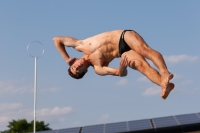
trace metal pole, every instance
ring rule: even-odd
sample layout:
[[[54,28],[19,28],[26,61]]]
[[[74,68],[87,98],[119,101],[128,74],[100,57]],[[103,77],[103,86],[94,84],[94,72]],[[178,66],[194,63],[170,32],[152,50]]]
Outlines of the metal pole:
[[[44,51],[44,46],[42,45],[43,44],[37,41],[34,41],[32,42],[29,44],[28,44],[27,48],[27,52],[28,52],[30,56],[34,58],[34,64],[35,62],[34,69],[34,128],[33,126],[34,133],[36,132],[36,105],[37,99],[36,101],[37,97],[37,58],[38,58],[43,55]],[[29,46],[33,43],[38,43],[42,46],[42,50],[41,54],[37,56],[30,53],[29,50]]]
[[[35,65],[34,78],[34,133],[35,133],[36,129],[36,104],[37,100],[36,102],[37,94],[37,57],[33,58],[35,59]]]

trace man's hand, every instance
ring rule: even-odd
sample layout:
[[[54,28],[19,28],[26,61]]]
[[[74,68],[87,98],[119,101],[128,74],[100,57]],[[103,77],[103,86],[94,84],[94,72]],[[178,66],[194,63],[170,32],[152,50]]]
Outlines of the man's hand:
[[[77,58],[67,58],[69,59],[65,61],[69,64],[67,65],[71,66],[73,64],[76,59]]]
[[[127,75],[127,72],[128,60],[127,56],[123,56],[125,57],[121,58],[119,70],[119,76],[123,77]]]

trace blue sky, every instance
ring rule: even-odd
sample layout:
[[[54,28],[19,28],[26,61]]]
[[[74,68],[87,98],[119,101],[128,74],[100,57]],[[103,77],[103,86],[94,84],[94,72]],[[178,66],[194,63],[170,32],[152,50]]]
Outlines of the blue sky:
[[[82,1],[78,0],[72,1],[61,0],[57,1],[49,0],[31,0],[27,1],[23,0],[15,1],[3,0],[0,5],[0,100],[0,131],[7,129],[8,122],[10,121],[24,118],[30,121],[33,120],[33,92],[34,70],[34,59],[27,54],[26,48],[29,43],[33,41],[40,41],[45,46],[45,52],[43,56],[37,60],[38,77],[37,111],[37,120],[43,120],[47,123],[49,123],[51,128],[56,129],[116,122],[175,115],[180,114],[195,113],[200,111],[199,103],[200,99],[199,71],[200,43],[200,1],[196,0],[191,1],[187,0],[165,1],[154,0],[150,1],[141,0],[139,1],[134,0],[121,1],[107,0],[95,1],[88,0]],[[168,69],[175,75],[173,81],[176,86],[167,99],[163,101],[160,97],[160,88],[149,81],[140,73],[131,69],[127,69],[129,73],[127,77],[99,76],[95,74],[91,67],[84,78],[80,80],[72,79],[67,72],[68,66],[57,51],[52,41],[53,37],[61,35],[72,36],[79,39],[83,39],[103,32],[117,29],[132,29],[138,32],[152,48],[162,53],[166,61]],[[71,48],[67,48],[71,57],[79,57],[83,54],[76,51]],[[110,65],[116,68],[119,68],[119,59],[115,59]]]

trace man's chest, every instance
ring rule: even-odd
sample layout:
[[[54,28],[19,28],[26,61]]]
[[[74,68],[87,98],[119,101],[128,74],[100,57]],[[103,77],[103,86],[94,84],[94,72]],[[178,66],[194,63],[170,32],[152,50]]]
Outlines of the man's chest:
[[[112,59],[106,58],[101,52],[97,51],[93,52],[95,53],[90,54],[89,58],[91,63],[92,64],[98,66],[108,66],[108,65]]]

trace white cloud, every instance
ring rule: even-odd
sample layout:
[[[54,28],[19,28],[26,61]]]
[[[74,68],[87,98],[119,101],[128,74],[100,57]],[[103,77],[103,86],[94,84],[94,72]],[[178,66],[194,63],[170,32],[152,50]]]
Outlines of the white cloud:
[[[73,126],[80,126],[81,122],[79,121],[75,121],[74,123],[73,121]]]
[[[67,119],[63,118],[59,118],[60,123],[61,122],[63,122]]]
[[[128,83],[128,80],[124,78],[123,78],[115,84],[118,86],[120,86],[124,85]]]
[[[156,95],[160,93],[161,93],[161,89],[158,87],[152,87],[147,89],[141,94],[144,96],[149,96]]]
[[[177,80],[182,78],[184,76],[174,73],[173,76],[174,74],[174,78],[171,80]]]
[[[181,54],[183,55],[176,55],[168,56],[164,56],[164,58],[166,61],[167,62],[172,63],[187,62],[193,62],[199,59],[199,56],[192,56]]]
[[[45,108],[40,110],[37,110],[38,117],[39,116],[51,116],[60,115],[67,114],[72,112],[72,107],[65,107],[61,108],[57,107],[52,108],[54,109]]]
[[[26,83],[24,86],[25,80],[23,79],[19,80],[17,80],[13,81],[15,80],[1,81],[0,84],[0,95],[7,94],[7,93],[11,94],[16,93],[14,94],[19,93],[31,92],[32,90],[31,91],[31,87],[30,85],[26,85]]]
[[[143,77],[138,78],[137,81],[141,82],[145,82],[149,81],[148,78],[143,76]]]
[[[188,96],[191,95],[189,96],[194,95],[198,95],[200,91],[200,88],[189,88],[188,90],[188,87],[182,87],[180,88],[176,88],[176,91],[175,89],[173,93],[176,93],[176,95],[184,95]]]
[[[23,105],[19,103],[3,103],[1,104],[0,105],[0,112],[3,113],[1,112],[6,112],[10,110],[15,110],[21,108]]]
[[[195,89],[191,89],[190,93],[193,94],[199,94],[200,88],[193,88]]]
[[[0,116],[0,124],[6,123],[7,125],[10,118],[7,116]],[[0,127],[1,129],[1,125]]]
[[[1,104],[0,105],[0,130],[2,131],[7,129],[8,122],[12,121],[13,120],[23,119],[27,119],[27,121],[29,121],[33,120],[33,109],[30,109],[25,107],[20,103],[3,103]],[[66,120],[66,115],[72,112],[73,111],[72,107],[61,107],[63,108],[57,107],[56,107],[49,109],[50,108],[45,108],[37,110],[36,113],[36,119],[38,120],[42,120],[46,122],[44,123],[52,123],[56,121],[57,122],[61,122],[61,123]]]
[[[18,120],[16,119],[21,119],[26,118],[27,113],[24,109],[23,111],[23,105],[20,103],[1,103],[0,106],[0,128],[1,130],[5,130],[8,124],[8,122],[12,121],[13,119]]]
[[[33,93],[34,86],[30,84],[27,84],[25,80],[23,79],[19,80],[13,80],[1,81],[0,84],[0,97],[1,95],[10,94],[18,94],[29,93]],[[53,92],[53,93],[57,92],[61,90],[60,88],[52,87],[53,88],[40,89],[37,91],[44,92]]]
[[[57,88],[53,87],[54,88],[42,89],[39,91],[43,92],[57,92],[61,89]]]
[[[184,81],[180,84],[185,85],[192,84],[194,82],[191,80],[187,80],[185,81]]]
[[[109,119],[110,117],[110,115],[108,114],[103,115],[100,119],[101,121],[105,121]]]

